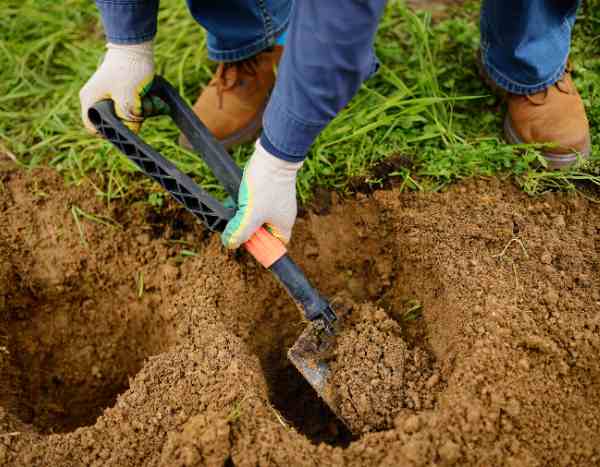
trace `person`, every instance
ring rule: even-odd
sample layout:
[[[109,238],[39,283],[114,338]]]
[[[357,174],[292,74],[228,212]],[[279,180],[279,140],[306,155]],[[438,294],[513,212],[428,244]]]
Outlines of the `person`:
[[[265,223],[273,234],[285,242],[289,241],[297,214],[296,193],[296,176],[313,142],[323,129],[353,97],[362,83],[377,70],[378,64],[373,47],[376,30],[388,0],[301,0],[293,4],[288,28],[285,50],[278,68],[278,76],[262,118],[262,132],[244,172],[238,196],[238,209],[221,237],[225,247],[237,248]],[[553,143],[542,151],[551,168],[568,167],[590,153],[589,127],[582,101],[573,83],[568,62],[571,34],[580,0],[483,0],[480,17],[481,41],[479,64],[484,79],[505,95],[508,105],[504,125],[505,138],[512,143]],[[142,119],[139,113],[139,95],[150,81],[153,68],[151,47],[148,43],[156,29],[156,3],[139,0],[97,0],[110,42],[105,60],[80,93],[85,122],[86,109],[102,96],[111,95],[124,119],[137,123]],[[257,8],[272,8],[273,14],[262,21],[264,29],[257,33],[261,47],[250,48],[253,52],[271,44],[276,34],[284,29],[288,15],[288,5],[262,0],[222,0],[219,7],[207,6],[208,2],[190,0],[195,16],[209,31],[209,52],[238,46],[238,54],[216,54],[212,57],[228,59],[248,56],[239,52],[246,49],[228,35],[239,38],[246,25],[242,17],[254,17]],[[199,115],[210,128],[215,128],[211,118],[222,123],[218,110]],[[208,102],[219,102],[220,94],[233,80],[225,79],[226,87],[216,86]],[[235,127],[233,120],[224,126]]]
[[[213,134],[228,148],[254,140],[260,131],[262,115],[275,80],[275,68],[282,54],[285,33],[291,13],[292,0],[224,0],[217,2],[202,0],[187,0],[188,9],[195,20],[207,30],[207,46],[209,58],[219,63],[212,80],[201,92],[194,105],[194,111]],[[87,118],[86,110],[98,100],[111,96],[115,102],[116,112],[132,130],[138,131],[142,120],[140,96],[152,81],[154,74],[153,40],[157,32],[157,17],[159,0],[97,0],[96,5],[100,12],[108,42],[106,55],[98,70],[80,92],[84,123],[90,132],[96,132]],[[180,142],[189,149],[189,143],[181,136]]]

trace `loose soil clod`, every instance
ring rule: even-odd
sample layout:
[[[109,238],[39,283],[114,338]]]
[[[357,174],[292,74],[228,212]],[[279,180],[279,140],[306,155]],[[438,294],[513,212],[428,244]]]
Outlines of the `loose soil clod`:
[[[344,321],[344,326],[335,341],[334,354],[329,360],[330,374],[328,392],[336,406],[337,411],[355,433],[386,430],[393,427],[393,421],[403,408],[413,407],[411,393],[418,387],[418,397],[428,401],[427,408],[431,409],[437,392],[434,387],[425,385],[433,374],[430,358],[418,358],[428,353],[422,348],[410,349],[404,340],[401,326],[381,309],[369,304],[353,307]]]
[[[382,192],[343,203],[334,200],[326,216],[309,213],[298,221],[292,254],[326,296],[346,290],[355,304],[350,333],[341,338],[331,363],[343,383],[339,387],[346,416],[362,423],[365,434],[352,440],[284,357],[304,326],[298,311],[269,276],[246,257],[236,260],[224,254],[216,237],[208,237],[180,213],[149,220],[147,208],[106,208],[89,187],[65,188],[62,181],[48,170],[25,174],[5,167],[0,173],[2,229],[0,233],[0,465],[15,466],[378,465],[594,465],[600,463],[600,221],[598,207],[575,195],[550,195],[533,199],[496,180],[473,181],[437,194]],[[114,220],[120,227],[73,218],[72,207]],[[178,228],[161,228],[174,215],[181,221]],[[181,256],[183,247],[196,251],[197,256]],[[356,377],[359,371],[370,376],[366,385]]]

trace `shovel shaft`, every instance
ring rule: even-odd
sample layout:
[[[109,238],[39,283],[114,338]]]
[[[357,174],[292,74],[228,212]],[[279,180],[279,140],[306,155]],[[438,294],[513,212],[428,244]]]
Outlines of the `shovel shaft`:
[[[195,152],[199,154],[209,167],[217,179],[233,199],[237,199],[238,192],[242,177],[242,171],[230,156],[219,141],[215,138],[178,93],[176,89],[160,76],[156,76],[149,92],[149,97],[157,97],[168,106],[170,116],[182,133],[186,136]]]
[[[277,278],[304,313],[307,319],[311,321],[318,319],[322,319],[326,329],[329,332],[333,332],[333,327],[336,317],[331,308],[327,300],[313,287],[300,269],[286,253],[272,265],[269,269]]]
[[[300,269],[289,256],[282,242],[269,233],[265,228],[261,228],[243,245],[246,249],[257,261],[270,270],[283,286],[290,296],[303,312],[307,320],[323,319],[325,330],[333,333],[333,327],[336,317],[329,304],[311,284]]]

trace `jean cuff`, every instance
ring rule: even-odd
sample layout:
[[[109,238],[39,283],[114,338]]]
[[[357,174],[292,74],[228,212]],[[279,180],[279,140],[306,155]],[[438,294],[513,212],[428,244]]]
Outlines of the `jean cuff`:
[[[137,1],[123,2],[121,3],[109,0],[97,0],[96,4],[101,16],[107,41],[114,44],[120,44],[124,45],[133,44],[137,44],[151,40],[155,37],[157,30],[158,1]]]
[[[279,38],[281,36],[286,32],[290,19],[289,15],[282,24],[277,28],[265,31],[265,35],[258,40],[254,42],[235,49],[231,49],[227,50],[214,48],[207,46],[209,60],[210,59],[217,62],[234,62],[244,60],[254,56],[276,45]]]
[[[490,59],[489,48],[482,44],[481,53],[481,58],[482,64],[489,78],[498,86],[502,89],[510,93],[520,95],[531,95],[542,91],[553,85],[561,79],[567,67],[568,57],[564,60],[563,64],[552,73],[549,78],[539,83],[533,84],[525,84],[515,81],[492,64]]]
[[[261,138],[261,143],[265,149],[275,156],[283,160],[290,162],[299,162],[304,160],[312,144],[322,130],[329,122],[306,122],[293,115],[282,106],[278,101],[276,96],[272,96],[264,115],[263,120],[263,132]]]

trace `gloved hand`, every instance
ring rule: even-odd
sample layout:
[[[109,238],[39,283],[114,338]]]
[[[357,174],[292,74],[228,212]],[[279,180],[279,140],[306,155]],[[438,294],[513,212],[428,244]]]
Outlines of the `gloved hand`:
[[[289,242],[297,214],[296,185],[296,175],[304,162],[293,163],[282,160],[272,155],[257,141],[254,152],[245,168],[238,195],[238,209],[235,216],[229,221],[221,238],[224,245],[228,248],[235,249],[248,240],[263,224],[275,236],[285,243]]]
[[[83,121],[85,126],[91,133],[95,134],[96,130],[89,120],[87,114],[89,108],[99,101],[109,98],[114,101],[116,114],[131,130],[137,133],[140,129],[143,118],[141,98],[149,88],[154,78],[154,65],[153,44],[151,40],[140,44],[128,45],[107,44],[107,52],[101,65],[80,91],[80,99]]]

